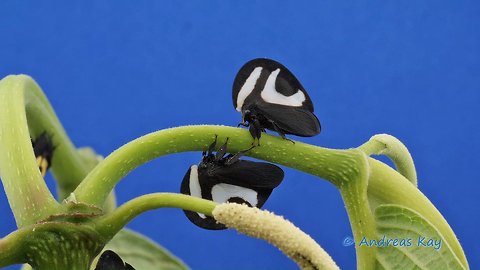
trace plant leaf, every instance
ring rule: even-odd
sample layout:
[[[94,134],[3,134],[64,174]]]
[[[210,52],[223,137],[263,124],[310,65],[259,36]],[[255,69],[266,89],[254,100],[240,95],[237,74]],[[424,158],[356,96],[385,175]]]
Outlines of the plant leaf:
[[[379,238],[378,240],[384,239],[383,243],[377,245],[382,247],[378,248],[377,256],[378,268],[391,269],[465,269],[449,245],[435,227],[418,213],[409,208],[398,205],[388,204],[377,207],[375,211],[375,216]],[[387,247],[386,239],[398,240],[397,244],[394,246],[392,241]],[[407,239],[410,239],[409,243]]]
[[[189,269],[183,262],[168,251],[144,236],[131,230],[123,229],[105,246],[104,250],[112,250],[120,256],[124,262],[128,263],[136,269],[147,270],[156,270],[160,269],[165,270],[185,270]],[[92,262],[91,270],[95,269],[97,263],[98,257]]]

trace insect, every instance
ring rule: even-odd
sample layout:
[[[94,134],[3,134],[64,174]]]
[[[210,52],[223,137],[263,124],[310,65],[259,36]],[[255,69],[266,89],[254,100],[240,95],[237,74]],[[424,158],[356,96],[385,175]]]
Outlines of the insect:
[[[203,157],[199,165],[192,165],[185,175],[181,184],[181,193],[214,201],[220,203],[231,202],[240,203],[244,203],[252,207],[262,207],[272,192],[272,190],[280,184],[284,176],[283,170],[277,166],[269,163],[248,161],[238,159],[244,154],[253,148],[243,151],[233,155],[231,154],[226,155],[228,139],[214,155],[213,152],[217,141],[217,137],[209,147],[207,152],[203,152]],[[215,219],[200,213],[185,210],[184,212],[189,220],[196,225],[203,228],[213,230],[219,230],[227,228],[222,224],[217,223]]]
[[[110,250],[105,250],[102,254],[99,259],[97,264],[95,270],[135,270],[130,264],[126,263],[123,262],[119,255],[118,255],[114,252]]]
[[[320,133],[321,127],[318,118],[313,114],[314,108],[311,100],[306,91],[293,74],[284,66],[278,62],[265,58],[258,58],[248,62],[240,69],[235,78],[232,91],[233,103],[236,110],[242,113],[242,121],[239,125],[249,127],[249,131],[253,138],[259,141],[262,132],[268,129],[277,132],[282,138],[286,139],[285,134],[290,134],[305,137],[310,137]]]
[[[51,136],[48,133],[44,132],[34,140],[32,140],[32,144],[37,163],[40,171],[44,178],[52,163],[52,159],[55,148],[53,144]]]

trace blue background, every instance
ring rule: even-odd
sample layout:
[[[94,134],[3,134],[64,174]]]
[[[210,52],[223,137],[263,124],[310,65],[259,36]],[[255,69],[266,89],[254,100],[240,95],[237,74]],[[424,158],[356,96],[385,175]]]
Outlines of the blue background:
[[[104,156],[130,140],[155,130],[189,124],[216,124],[235,125],[241,120],[231,103],[231,86],[236,72],[244,62],[257,57],[269,57],[282,62],[295,74],[309,92],[323,128],[320,136],[300,140],[325,147],[346,148],[358,146],[377,133],[389,133],[401,139],[411,151],[417,166],[420,188],[445,216],[461,241],[472,269],[480,267],[479,220],[479,167],[480,35],[480,6],[478,1],[331,1],[80,1],[76,3],[7,1],[0,2],[0,76],[23,73],[33,76],[44,90],[76,146],[91,146]],[[259,240],[249,238],[232,231],[205,231],[191,225],[180,210],[166,209],[146,213],[127,225],[149,236],[169,249],[194,269],[295,269],[295,265],[273,247]],[[272,195],[265,207],[291,220],[318,241],[344,270],[355,268],[354,248],[342,246],[343,238],[351,235],[348,219],[338,191],[330,183],[287,168],[285,181]],[[181,179],[190,165],[199,161],[201,153],[185,153],[160,158],[132,172],[117,187],[119,204],[142,194],[161,191],[178,191]],[[0,237],[16,229],[3,191],[0,197]]]

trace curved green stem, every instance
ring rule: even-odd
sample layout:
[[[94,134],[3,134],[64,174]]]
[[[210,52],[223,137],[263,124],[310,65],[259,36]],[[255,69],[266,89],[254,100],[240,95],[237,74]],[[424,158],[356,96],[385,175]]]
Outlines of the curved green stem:
[[[344,181],[339,188],[341,194],[348,214],[353,234],[355,243],[360,243],[362,238],[365,237],[369,239],[373,239],[377,237],[375,222],[369,203],[367,190],[369,182],[369,174],[370,170],[367,158],[364,154],[360,154],[361,159],[358,159],[364,162],[360,168],[350,177],[354,177],[349,181]],[[357,259],[357,269],[375,269],[376,257],[377,247],[357,246],[356,245]]]
[[[111,213],[100,218],[95,223],[96,230],[102,235],[107,238],[111,238],[119,231],[130,221],[137,216],[144,212],[155,209],[168,207],[179,208],[210,215],[217,204],[215,202],[177,193],[154,193],[152,194],[144,195],[131,200],[120,206]]]
[[[30,230],[24,230],[20,229],[0,239],[0,268],[15,264],[20,264],[26,262],[24,248],[24,244],[22,240],[30,233]]]
[[[162,130],[145,135],[121,147],[108,156],[90,172],[74,192],[78,201],[101,206],[105,200],[106,196],[121,179],[135,168],[155,158],[168,154],[190,151],[201,151],[207,149],[218,134],[218,141],[224,141],[229,138],[229,152],[236,152],[250,148],[252,140],[247,130],[233,127],[206,125],[197,126],[186,126]],[[264,134],[262,137],[261,146],[254,148],[246,154],[253,157],[288,166],[319,176],[337,184],[350,179],[350,174],[356,173],[350,168],[357,168],[363,164],[363,158],[358,150],[337,150],[318,147],[298,142],[293,144],[289,141],[276,137]]]
[[[250,148],[252,141],[247,130],[222,126],[207,126],[203,125],[173,128],[152,133],[137,139],[119,148],[98,165],[85,179],[74,192],[78,201],[99,206],[103,204],[105,197],[112,189],[129,171],[150,160],[165,154],[189,151],[199,151],[207,149],[217,134],[219,141],[224,141],[229,138],[229,152],[236,152]],[[375,227],[372,214],[369,209],[366,191],[368,167],[366,169],[365,154],[357,150],[338,150],[322,148],[298,142],[292,143],[277,137],[263,134],[261,145],[248,152],[247,155],[295,168],[321,177],[328,180],[339,187],[346,202],[350,207],[349,212],[355,237],[360,240],[362,236],[375,238]],[[374,266],[374,260],[375,248],[360,248],[359,266],[369,268]]]
[[[357,149],[361,150],[368,155],[386,155],[393,162],[399,173],[409,180],[410,182],[416,186],[418,185],[417,180],[417,176],[415,166],[412,158],[408,150],[403,143],[393,136],[386,134],[379,134],[370,138],[370,140],[359,147]]]
[[[354,235],[357,241],[364,236],[370,239],[374,239],[376,229],[370,205],[369,194],[367,190],[372,184],[371,169],[366,161],[364,152],[355,149],[345,150],[337,150],[318,147],[298,142],[292,143],[283,139],[263,134],[261,146],[253,149],[246,154],[249,156],[280,164],[322,177],[336,185],[339,189],[346,204]],[[78,201],[101,206],[106,196],[115,185],[129,172],[142,164],[162,155],[188,151],[198,151],[205,150],[218,134],[218,141],[225,141],[229,136],[229,152],[236,152],[249,148],[252,142],[247,130],[222,126],[203,126],[190,126],[174,128],[151,133],[137,139],[123,146],[102,161],[85,179],[74,192]],[[369,268],[374,266],[374,258],[376,249],[371,247],[359,247],[358,268]],[[395,193],[397,188],[410,183],[402,181],[393,185],[389,185],[385,192]],[[413,194],[404,194],[406,200],[414,201],[422,194],[417,192]],[[431,211],[437,210],[430,204]],[[437,222],[445,223],[443,219]],[[463,254],[463,250],[456,250]]]
[[[89,147],[82,147],[77,150],[78,155],[82,158],[85,164],[88,171],[85,172],[85,175],[90,171],[102,160],[103,160],[103,156],[97,155],[93,149]],[[113,189],[112,191],[107,198],[106,202],[104,204],[103,209],[104,213],[109,213],[113,211],[116,207],[117,206],[116,201],[116,197],[115,192]]]
[[[31,224],[57,211],[60,207],[48,189],[38,169],[32,147],[26,115],[49,111],[43,105],[44,97],[36,84],[25,76],[9,76],[0,81],[0,176],[18,227]],[[49,118],[42,121],[50,122]],[[39,129],[34,130],[39,134]]]
[[[40,134],[45,131],[52,136],[53,143],[56,148],[53,157],[51,170],[57,182],[58,186],[59,199],[63,199],[69,195],[83,179],[89,171],[89,167],[78,153],[76,149],[66,134],[56,115],[44,94],[40,88],[33,79],[25,75],[12,75],[4,78],[1,82],[2,87],[0,101],[5,103],[9,106],[0,106],[0,114],[3,119],[0,124],[4,129],[8,130],[8,134],[14,136],[10,129],[17,130],[19,125],[28,126],[28,130],[32,138],[36,138]],[[16,107],[15,115],[12,114],[12,110],[7,107]],[[21,118],[21,123],[17,120]]]

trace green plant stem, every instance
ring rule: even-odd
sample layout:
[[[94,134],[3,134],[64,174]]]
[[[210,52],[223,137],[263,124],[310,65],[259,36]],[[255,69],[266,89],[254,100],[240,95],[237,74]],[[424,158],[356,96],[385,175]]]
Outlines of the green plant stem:
[[[57,183],[57,191],[61,200],[68,196],[82,180],[89,170],[82,160],[79,156],[75,147],[71,142],[57,118],[55,114],[50,113],[49,110],[44,109],[44,105],[50,107],[49,101],[40,102],[37,101],[29,105],[26,109],[29,128],[33,136],[36,137],[41,133],[45,131],[51,136],[55,147],[54,153],[51,166],[51,170]],[[33,88],[25,92],[26,96],[30,95],[35,91],[42,92],[37,88]]]
[[[78,155],[81,157],[86,167],[85,175],[95,167],[103,158],[102,156],[97,155],[93,149],[89,147],[82,147],[77,150]],[[115,191],[113,189],[112,191],[107,198],[106,202],[104,204],[103,209],[104,213],[109,213],[113,211],[116,207],[117,206],[116,201]],[[72,191],[74,190],[69,190]]]
[[[169,207],[183,209],[210,215],[217,204],[215,202],[177,193],[154,193],[152,194],[144,195],[131,200],[120,206],[111,213],[100,218],[95,222],[97,231],[106,238],[111,238],[127,224],[131,220],[142,213],[150,210]]]
[[[246,155],[280,164],[319,176],[333,183],[339,188],[345,202],[356,241],[361,235],[374,240],[375,225],[369,205],[369,194],[364,191],[372,185],[372,175],[368,177],[362,174],[373,171],[366,162],[364,152],[355,149],[347,150],[340,150],[328,149],[305,144],[300,142],[293,144],[289,141],[264,134],[261,141],[261,146],[253,149]],[[185,126],[151,133],[137,139],[123,146],[104,159],[85,179],[74,192],[78,201],[99,206],[103,204],[105,197],[110,191],[127,173],[144,163],[155,158],[166,154],[190,151],[198,151],[205,150],[218,134],[218,141],[222,142],[229,138],[229,152],[237,152],[251,147],[252,140],[247,130],[222,126]],[[358,248],[358,268],[367,268],[371,267],[376,250],[370,246],[369,248]],[[404,180],[388,186],[384,192],[395,193],[397,189],[405,185],[412,185]],[[416,202],[422,193],[418,192],[410,194],[402,194],[405,200]],[[437,211],[431,203],[425,206],[432,211]],[[400,175],[392,170],[386,174],[395,174],[397,179]],[[456,245],[460,247],[456,239],[451,239]],[[439,219],[439,223],[446,223],[445,219]],[[375,170],[386,171],[376,166]],[[464,252],[457,249],[457,252]]]
[[[359,147],[357,149],[361,150],[368,155],[386,155],[394,164],[399,173],[409,180],[413,184],[416,186],[418,185],[417,180],[417,175],[414,163],[412,158],[408,150],[403,143],[396,138],[390,135],[384,134],[378,134],[370,138],[370,140]]]
[[[25,254],[23,249],[24,247],[22,239],[27,236],[30,232],[30,230],[20,229],[0,239],[0,268],[15,264],[20,264],[25,262]]]
[[[49,110],[42,107],[44,97],[36,84],[31,80],[24,76],[10,76],[0,81],[0,176],[18,227],[26,226],[46,217],[58,210],[60,206],[55,200],[53,196],[48,189],[39,171],[32,148],[26,114],[42,112]],[[38,89],[35,91],[28,91],[28,89]],[[43,121],[50,121],[50,119],[44,119]]]
[[[369,169],[367,157],[363,154],[359,153],[359,161],[363,160],[363,165],[360,170],[354,170],[355,174],[352,174],[353,179],[341,183],[339,187],[350,221],[355,243],[360,243],[363,237],[369,239],[373,239],[377,238],[375,222],[372,212],[369,205],[367,190],[369,178]],[[377,248],[356,245],[357,259],[357,269],[374,269],[376,266],[376,256]]]
[[[23,227],[19,229],[0,240],[0,267],[8,266],[12,264],[27,263],[40,270],[62,270],[66,269],[77,270],[83,270],[88,269],[91,261],[102,248],[106,241],[106,239],[95,231],[89,225],[81,226],[77,224],[66,222],[43,222]]]
[[[103,205],[106,197],[115,185],[128,173],[140,165],[160,156],[168,154],[190,151],[201,151],[207,149],[217,134],[219,142],[223,142],[229,137],[229,152],[236,152],[250,148],[252,140],[247,130],[223,126],[203,125],[187,126],[162,130],[148,134],[126,144],[118,149],[108,156],[91,171],[77,188],[74,193],[78,201],[99,206]],[[352,169],[361,166],[363,158],[359,161],[358,150],[337,150],[322,148],[298,142],[293,143],[277,137],[264,134],[261,141],[261,146],[253,149],[246,155],[295,168],[327,179],[335,184],[348,180],[350,175],[354,173]]]
[[[10,107],[16,109],[16,115],[11,115],[12,110],[4,106],[0,106],[0,115],[5,119],[0,122],[1,129],[8,130],[8,134],[13,134],[10,130],[18,130],[20,125],[26,126],[28,123],[28,130],[32,138],[36,138],[40,134],[45,131],[52,136],[53,143],[55,147],[55,153],[53,157],[51,169],[57,183],[59,199],[63,199],[69,195],[83,179],[90,169],[82,159],[66,134],[50,104],[40,88],[33,79],[25,75],[12,75],[4,78],[1,82],[3,86],[1,92],[1,98],[0,102],[4,102]],[[16,118],[22,118],[21,122]],[[38,169],[37,165],[33,166]]]

